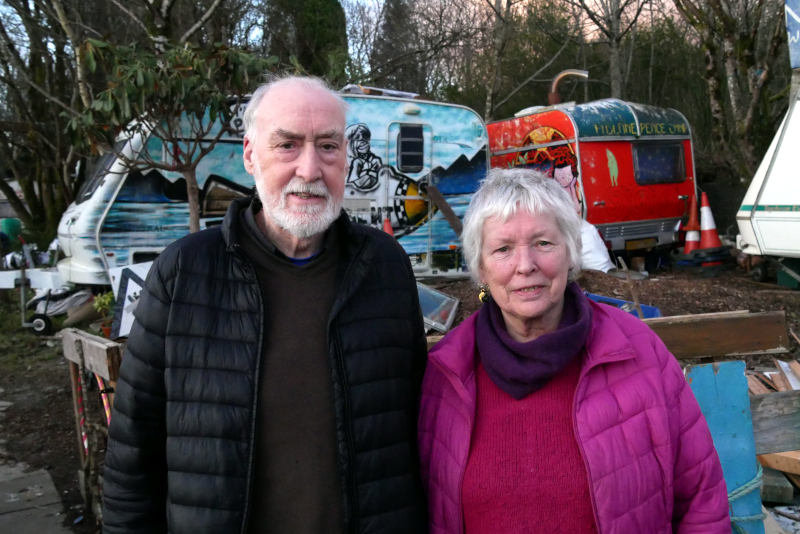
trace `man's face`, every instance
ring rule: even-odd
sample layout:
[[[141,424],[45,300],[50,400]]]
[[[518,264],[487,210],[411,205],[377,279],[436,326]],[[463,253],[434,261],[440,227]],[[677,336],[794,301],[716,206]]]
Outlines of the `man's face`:
[[[295,86],[272,89],[261,103],[256,118],[256,140],[244,136],[244,164],[247,172],[254,176],[257,191],[264,207],[264,213],[272,222],[297,237],[305,238],[325,231],[337,217],[343,200],[347,161],[344,136],[345,119],[343,111],[336,100],[326,92]]]

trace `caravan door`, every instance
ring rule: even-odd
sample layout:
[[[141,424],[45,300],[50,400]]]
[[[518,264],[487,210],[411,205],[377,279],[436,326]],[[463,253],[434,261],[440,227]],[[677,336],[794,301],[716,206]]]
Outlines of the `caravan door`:
[[[386,190],[385,216],[390,219],[395,237],[409,236],[404,240],[404,247],[409,254],[415,271],[424,271],[430,268],[431,263],[432,243],[431,224],[420,227],[433,217],[433,206],[427,196],[422,196],[421,191],[422,186],[430,181],[432,154],[432,129],[429,124],[409,122],[393,122],[388,125],[388,164],[383,171],[387,172],[384,182]]]

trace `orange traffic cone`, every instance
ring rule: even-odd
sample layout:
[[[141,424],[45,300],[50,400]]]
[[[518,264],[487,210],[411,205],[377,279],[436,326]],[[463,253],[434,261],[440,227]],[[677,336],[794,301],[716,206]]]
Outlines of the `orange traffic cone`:
[[[383,231],[390,235],[394,238],[394,235],[390,220],[388,217],[384,218],[383,225]]]
[[[685,246],[682,254],[687,255],[700,248],[700,233],[701,227],[698,221],[698,217],[697,200],[696,195],[693,195],[691,204],[690,205],[690,215],[688,224],[683,228],[686,232]]]
[[[701,230],[700,249],[707,249],[721,248],[722,244],[719,238],[716,228],[713,216],[706,193],[702,193],[701,202]],[[716,262],[705,262],[701,265],[706,266],[721,265],[723,263],[718,261]]]

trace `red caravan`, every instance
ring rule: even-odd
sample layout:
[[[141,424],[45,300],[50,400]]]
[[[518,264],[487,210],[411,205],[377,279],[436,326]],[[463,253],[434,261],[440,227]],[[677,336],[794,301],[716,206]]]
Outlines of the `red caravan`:
[[[528,167],[537,169],[557,180],[571,194],[580,215],[600,230],[608,247],[614,250],[631,250],[675,244],[682,217],[686,214],[689,199],[695,194],[694,165],[690,126],[684,116],[675,110],[630,103],[614,99],[606,99],[583,104],[566,103],[548,107],[529,108],[518,113],[516,117],[487,124],[492,168]]]

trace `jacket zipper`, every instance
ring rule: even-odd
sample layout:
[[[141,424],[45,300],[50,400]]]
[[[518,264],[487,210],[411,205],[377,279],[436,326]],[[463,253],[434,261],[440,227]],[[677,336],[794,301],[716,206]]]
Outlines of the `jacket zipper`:
[[[350,403],[348,381],[345,372],[345,368],[341,351],[339,345],[338,335],[335,339],[336,356],[343,389],[345,434],[347,439],[348,461],[349,468],[347,475],[347,483],[351,506],[351,527],[350,532],[357,533],[358,517],[358,507],[356,490],[355,485],[355,469],[354,446],[352,434],[350,426]]]
[[[351,511],[351,528],[347,530],[354,534],[357,532],[359,511],[356,487],[355,465],[354,442],[350,425],[351,421],[350,415],[351,405],[348,382],[338,335],[333,337],[336,361],[342,385],[344,407],[343,424],[345,430],[349,469],[346,475]],[[351,267],[361,260],[365,246],[362,242],[350,263]],[[348,278],[351,271],[347,269],[339,286],[341,288]],[[331,337],[331,328],[333,324],[333,317],[328,321],[328,336]]]
[[[576,388],[573,400],[573,431],[579,447],[589,486],[589,492],[595,523],[597,534],[601,534],[601,528],[598,516],[591,476],[583,444],[578,434],[577,419],[577,405],[578,393],[581,389],[581,384],[582,380],[579,377],[579,382]],[[581,378],[585,379],[585,374]]]
[[[245,505],[241,533],[242,534],[246,533],[249,521],[249,515],[251,506],[250,499],[253,481],[252,480],[254,465],[254,458],[255,454],[254,447],[258,426],[257,411],[260,388],[260,378],[261,356],[263,345],[264,315],[264,306],[262,288],[257,276],[252,262],[241,250],[240,245],[236,244],[234,247],[246,265],[244,266],[245,274],[251,274],[255,279],[258,290],[258,297],[260,305],[260,314],[259,337],[256,355],[256,361],[254,379],[255,386],[253,404],[252,408],[253,414],[251,422],[250,449],[250,456],[248,465],[246,482]]]

